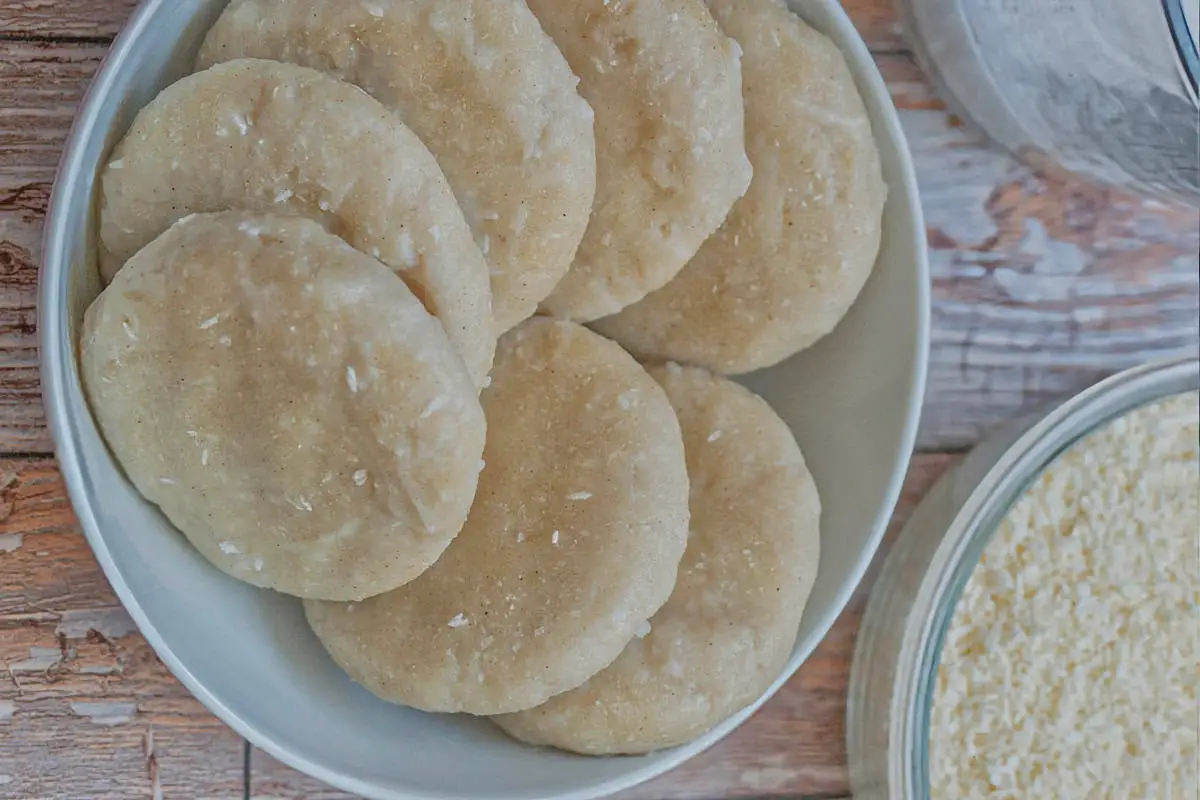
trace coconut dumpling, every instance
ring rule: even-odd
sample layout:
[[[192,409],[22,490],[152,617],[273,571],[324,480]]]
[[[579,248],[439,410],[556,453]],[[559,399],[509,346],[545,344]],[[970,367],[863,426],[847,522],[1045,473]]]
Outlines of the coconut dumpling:
[[[242,57],[267,58],[317,68],[359,86],[396,113],[431,148],[446,176],[490,265],[496,331],[500,334],[532,315],[570,267],[590,216],[595,193],[596,163],[592,110],[576,90],[578,79],[522,0],[374,0],[368,3],[339,0],[234,0],[208,34],[197,61],[198,69]]]
[[[777,0],[710,0],[709,5],[721,26],[742,45],[747,147],[755,172],[748,193],[736,205],[724,225],[670,283],[619,314],[598,322],[594,327],[644,358],[695,363],[726,374],[739,374],[771,366],[808,347],[833,330],[850,309],[871,274],[879,252],[886,189],[868,115],[843,55],[829,39],[812,29]]]
[[[131,256],[187,214],[237,209],[305,215],[397,272],[442,323],[477,385],[485,383],[495,346],[488,269],[451,190],[431,153],[397,116],[361,90],[315,70],[269,61],[239,59],[187,77],[164,90],[139,113],[101,174],[100,229],[100,266],[108,281]]]
[[[403,588],[356,604],[307,602],[307,617],[320,640],[351,677],[383,699],[429,711],[498,714],[530,708],[579,685],[613,661],[668,598],[685,548],[688,524],[688,484],[679,424],[661,387],[618,346],[573,323],[534,318],[501,339],[492,386],[481,395],[490,429],[477,499],[461,533],[434,567]]]
[[[557,696],[535,709],[495,718],[503,729],[520,740],[593,755],[642,753],[691,742],[760,697],[782,672],[793,649],[803,611],[814,582],[818,565],[820,505],[816,487],[790,429],[762,399],[734,383],[697,368],[671,366],[652,369],[676,411],[682,428],[691,487],[691,534],[673,594],[647,627],[612,664],[579,688]]]
[[[240,580],[300,597],[359,599],[401,586],[429,568],[461,528],[474,497],[486,427],[474,384],[440,324],[390,270],[307,219],[238,212],[185,217],[132,258],[86,313],[80,354],[84,386],[101,431],[131,481],[216,566]]]
[[[745,149],[740,48],[723,34],[701,0],[658,0],[654,3],[604,0],[529,0],[528,4],[581,80],[579,89],[596,113],[597,188],[592,217],[572,269],[542,306],[553,315],[584,322],[615,313],[664,285],[690,260],[707,237],[722,224],[735,201],[745,193],[752,173]]]

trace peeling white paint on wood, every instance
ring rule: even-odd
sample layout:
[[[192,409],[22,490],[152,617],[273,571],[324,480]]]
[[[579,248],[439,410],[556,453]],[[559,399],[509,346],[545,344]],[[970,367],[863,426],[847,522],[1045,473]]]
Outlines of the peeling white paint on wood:
[[[1029,175],[1031,171],[1003,152],[990,147],[976,135],[963,128],[950,125],[945,111],[917,110],[901,110],[899,114],[912,151],[928,227],[940,230],[958,242],[984,242],[998,232],[995,221],[986,211],[987,202],[997,186]],[[941,254],[932,249],[929,256],[935,261]]]
[[[109,665],[86,665],[79,668],[79,674],[105,676],[116,674],[120,671],[118,667]]]
[[[0,215],[0,241],[8,242],[29,252],[32,257],[40,262],[41,250],[41,239],[37,229],[27,224],[26,220],[22,218],[20,211],[14,213],[6,212]]]
[[[37,647],[29,647],[29,658],[21,661],[9,663],[8,668],[13,673],[31,673],[44,672],[58,665],[62,660],[62,653],[59,648]]]
[[[919,448],[933,450],[971,446],[993,425],[1077,392],[1112,373],[1153,360],[1196,353],[1200,335],[1200,227],[1193,212],[1064,178],[1044,177],[950,120],[945,111],[932,107],[919,74],[901,69],[890,87],[904,108],[900,112],[914,155],[930,239],[930,260],[934,293],[929,385]]]
[[[137,706],[133,703],[70,702],[70,707],[72,712],[79,716],[88,718],[92,723],[102,726],[111,726],[123,724],[132,720],[137,715]]]
[[[739,774],[738,780],[740,784],[756,792],[774,792],[784,789],[797,779],[800,774],[799,770],[780,767],[763,767],[744,770]]]
[[[118,639],[136,631],[136,625],[122,606],[89,609],[68,610],[64,613],[55,633],[69,639],[86,637],[90,631],[94,631],[111,640]]]

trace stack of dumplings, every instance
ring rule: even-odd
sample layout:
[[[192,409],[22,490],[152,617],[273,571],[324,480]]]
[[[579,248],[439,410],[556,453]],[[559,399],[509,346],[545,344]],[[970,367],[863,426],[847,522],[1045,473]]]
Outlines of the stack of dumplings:
[[[104,437],[129,479],[213,565],[241,581],[301,598],[313,632],[348,675],[384,700],[432,712],[487,716],[516,740],[591,755],[643,753],[692,741],[758,699],[785,669],[818,568],[820,500],[791,430],[762,399],[724,377],[775,365],[829,334],[854,303],[877,259],[886,189],[866,110],[838,48],[775,0],[233,0],[204,40],[193,74],[168,87],[139,113],[100,175],[98,266],[107,287],[86,313],[79,350],[85,390]]]

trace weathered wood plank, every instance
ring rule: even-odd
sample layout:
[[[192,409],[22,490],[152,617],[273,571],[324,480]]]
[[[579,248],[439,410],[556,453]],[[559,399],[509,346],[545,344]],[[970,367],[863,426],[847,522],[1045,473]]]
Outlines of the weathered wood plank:
[[[109,38],[116,34],[137,5],[137,0],[3,0],[0,4],[0,36],[43,37],[55,39],[84,37],[88,39]],[[869,46],[876,50],[887,51],[903,48],[892,0],[844,0],[843,4]]]
[[[971,445],[991,425],[1048,402],[1069,396],[1113,372],[1155,359],[1195,352],[1200,338],[1200,218],[1193,209],[1150,201],[1067,177],[1042,175],[987,144],[948,115],[912,61],[898,58],[882,62],[914,156],[927,219],[934,293],[931,371],[921,446],[939,449]]]
[[[896,13],[895,0],[842,0],[842,5],[854,23],[858,31],[870,49],[877,53],[890,53],[907,52],[908,48],[904,40],[902,28]]]
[[[866,584],[809,660],[774,698],[734,733],[709,751],[657,780],[617,796],[616,800],[711,800],[715,798],[766,797],[796,798],[810,796],[831,799],[849,794],[844,724],[847,688],[855,638],[865,605]],[[251,794],[286,800],[346,800],[350,795],[339,793],[255,750],[251,760]],[[889,533],[872,570],[873,575],[913,507],[956,457],[944,454],[926,454],[915,458]]]
[[[0,166],[5,176],[5,194],[22,185],[52,183],[64,139],[84,89],[108,49],[103,44],[65,44],[0,40]]]
[[[42,224],[59,155],[79,99],[106,51],[102,45],[64,45],[0,41],[0,452],[49,452],[53,449],[44,422],[37,368],[36,329],[37,265],[40,261]]]
[[[931,450],[969,446],[985,428],[1034,406],[1062,398],[1121,368],[1195,348],[1200,332],[1200,287],[1195,266],[1200,248],[1200,224],[1191,209],[1167,206],[1069,179],[1040,176],[955,124],[932,95],[916,67],[905,56],[882,56],[879,61],[896,98],[916,161],[929,225],[935,297],[930,386],[920,447]],[[75,104],[104,51],[92,45],[0,42],[0,452],[48,452],[51,446],[44,425],[37,386],[34,311],[39,238],[55,162]]]
[[[0,35],[28,37],[104,39],[114,37],[138,3],[138,0],[0,0]]]
[[[157,659],[109,588],[75,522],[55,465],[49,460],[0,461],[0,647],[0,798],[115,800],[173,797],[241,798],[243,793],[243,741],[199,704]]]

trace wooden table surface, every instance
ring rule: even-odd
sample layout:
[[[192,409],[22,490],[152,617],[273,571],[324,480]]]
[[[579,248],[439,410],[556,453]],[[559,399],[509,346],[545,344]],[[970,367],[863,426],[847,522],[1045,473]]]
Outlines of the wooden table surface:
[[[140,798],[348,798],[285,767],[247,744],[204,709],[167,671],[135,629],[104,579],[74,519],[55,462],[40,403],[35,302],[41,231],[56,164],[77,102],[136,0],[0,0],[0,798],[87,798],[97,800]],[[924,424],[897,523],[939,473],[988,426],[1070,393],[1127,366],[1196,349],[1200,314],[1197,268],[1200,234],[1197,213],[1067,179],[1041,176],[981,142],[944,111],[903,43],[889,0],[847,0],[846,5],[871,47],[896,101],[915,156],[927,216],[934,280],[932,360]],[[863,604],[862,591],[818,650],[781,693],[735,734],[700,758],[624,797],[657,800],[740,798],[836,798],[849,795],[843,725],[850,659]]]

